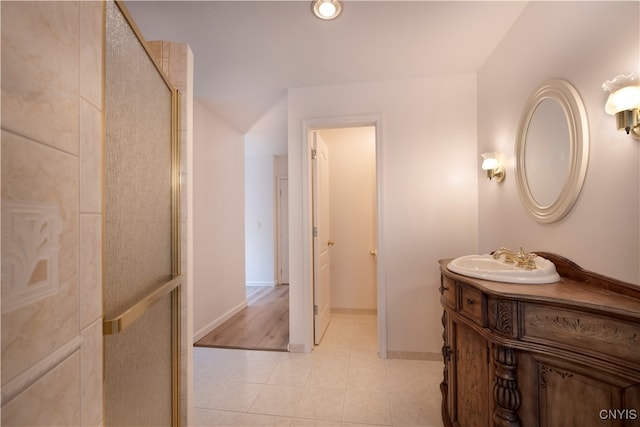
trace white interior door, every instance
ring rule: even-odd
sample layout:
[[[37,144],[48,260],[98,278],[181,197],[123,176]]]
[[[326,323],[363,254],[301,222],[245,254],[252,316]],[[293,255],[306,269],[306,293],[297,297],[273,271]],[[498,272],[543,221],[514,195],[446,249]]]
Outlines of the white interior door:
[[[319,344],[331,320],[330,305],[330,270],[331,256],[330,249],[333,243],[330,239],[329,214],[329,155],[328,148],[317,132],[313,132],[313,152],[312,156],[313,174],[313,232],[314,236],[313,243],[313,254],[314,264],[313,268],[314,286],[314,343]]]
[[[278,261],[278,284],[289,284],[289,240],[288,205],[288,177],[280,177],[278,180]]]

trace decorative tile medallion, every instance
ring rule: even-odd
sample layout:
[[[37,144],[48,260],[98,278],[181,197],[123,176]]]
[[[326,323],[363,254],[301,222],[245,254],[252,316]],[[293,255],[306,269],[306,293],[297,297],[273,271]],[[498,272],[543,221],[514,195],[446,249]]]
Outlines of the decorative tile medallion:
[[[55,294],[59,291],[59,271],[60,235],[62,231],[62,220],[58,206],[51,202],[10,200],[2,199],[2,314],[7,313]]]

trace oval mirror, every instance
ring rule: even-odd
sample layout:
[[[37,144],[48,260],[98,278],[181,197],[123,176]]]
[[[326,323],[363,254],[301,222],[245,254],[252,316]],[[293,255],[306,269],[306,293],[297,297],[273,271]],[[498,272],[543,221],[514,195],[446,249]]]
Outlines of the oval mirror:
[[[580,192],[586,175],[589,149],[589,137],[586,111],[577,90],[569,83],[563,80],[550,80],[541,85],[531,96],[525,106],[519,125],[516,142],[516,177],[519,194],[527,210],[540,223],[550,223],[560,220],[569,212],[575,203]]]

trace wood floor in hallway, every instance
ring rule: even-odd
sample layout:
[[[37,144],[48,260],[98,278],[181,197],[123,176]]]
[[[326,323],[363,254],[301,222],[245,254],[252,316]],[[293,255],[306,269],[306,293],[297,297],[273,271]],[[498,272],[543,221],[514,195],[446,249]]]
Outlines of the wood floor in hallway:
[[[208,347],[257,350],[286,351],[289,341],[289,288],[287,284],[275,287],[247,287],[247,307],[233,316],[194,344],[197,347]]]

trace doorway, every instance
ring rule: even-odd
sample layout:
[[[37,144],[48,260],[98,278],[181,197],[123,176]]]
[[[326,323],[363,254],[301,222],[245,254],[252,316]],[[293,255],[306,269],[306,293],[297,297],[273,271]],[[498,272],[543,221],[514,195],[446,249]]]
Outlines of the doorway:
[[[314,307],[314,343],[318,345],[328,325],[325,304],[329,303],[331,314],[361,314],[374,315],[378,313],[377,248],[377,196],[376,125],[342,126],[338,127],[324,127],[310,131],[309,140],[313,147],[312,164],[312,212],[314,228],[313,285]],[[321,165],[325,163],[327,177],[323,177]],[[316,274],[327,269],[328,262],[329,275]],[[329,262],[323,256],[327,251],[330,257]],[[323,178],[326,182],[327,189],[322,189]]]
[[[289,275],[288,198],[287,155],[281,151],[276,152],[263,147],[259,150],[252,142],[245,140],[245,171],[244,175],[245,225],[245,292],[247,307],[241,311],[258,309],[275,319],[273,335],[279,337],[277,344],[270,348],[287,349],[289,341],[288,293]],[[246,325],[241,330],[259,330],[264,326],[260,320],[251,320],[252,316],[248,316]],[[286,341],[283,347],[281,339]],[[255,298],[261,295],[265,298]]]

